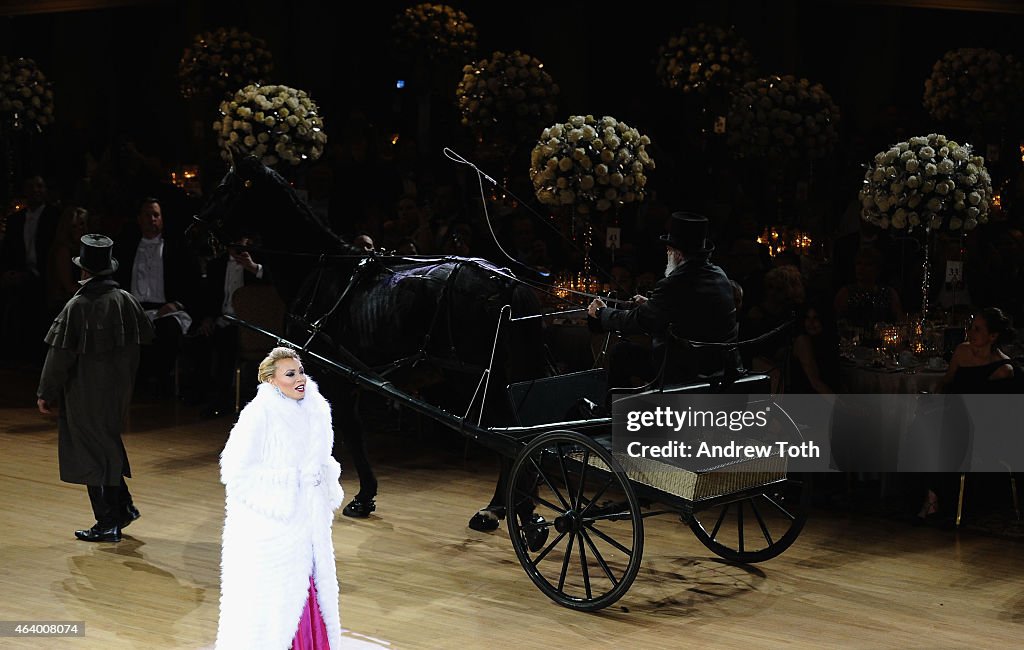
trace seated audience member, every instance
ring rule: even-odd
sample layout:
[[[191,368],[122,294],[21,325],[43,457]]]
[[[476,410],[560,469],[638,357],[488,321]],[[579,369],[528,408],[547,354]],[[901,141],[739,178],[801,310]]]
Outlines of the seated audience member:
[[[740,323],[740,340],[753,339],[772,331],[786,323],[795,321],[795,311],[803,304],[805,297],[803,282],[799,271],[795,266],[785,265],[774,268],[764,276],[761,300],[749,308]],[[772,376],[773,390],[782,390],[785,372],[790,355],[791,328],[780,332],[758,343],[745,347],[742,352],[744,363],[753,370],[767,373]]]
[[[397,201],[395,209],[395,216],[382,224],[380,236],[382,247],[386,250],[397,250],[404,240],[411,240],[417,252],[422,253],[432,252],[432,234],[426,212],[422,208],[415,195],[405,194]]]
[[[203,314],[198,330],[199,335],[207,339],[209,346],[204,346],[209,352],[200,366],[207,380],[206,401],[202,413],[206,418],[231,413],[233,405],[233,374],[236,363],[238,347],[238,326],[225,319],[224,315],[235,315],[232,299],[240,287],[269,283],[262,265],[254,261],[251,252],[245,248],[258,246],[258,240],[250,235],[237,236],[228,246],[226,256],[213,259],[207,263],[206,276],[202,283],[202,303],[200,308]]]
[[[854,281],[841,288],[835,296],[834,305],[837,318],[843,318],[860,327],[871,328],[877,323],[899,323],[905,316],[898,292],[891,287],[880,283],[882,268],[882,254],[877,248],[863,247],[856,253],[855,276]]]
[[[441,246],[441,252],[446,255],[467,256],[471,255],[474,236],[471,226],[465,222],[453,222],[447,230],[446,234]]]
[[[0,333],[10,347],[10,358],[42,364],[47,351],[42,339],[52,319],[62,305],[52,311],[47,303],[48,269],[49,253],[53,242],[60,212],[58,207],[47,203],[47,188],[42,176],[32,176],[24,182],[25,207],[7,217],[3,240],[0,244],[0,283],[2,314],[0,321]]]
[[[139,384],[148,384],[159,394],[169,394],[181,338],[191,328],[192,318],[187,310],[199,276],[184,243],[175,238],[165,237],[164,220],[160,202],[152,197],[140,201],[136,221],[116,242],[116,256],[121,262],[114,278],[139,301],[153,322],[156,335],[154,344],[143,349],[139,375]]]
[[[624,259],[620,258],[610,267],[611,284],[611,290],[622,296],[631,296],[636,294],[636,287],[632,265]]]
[[[353,245],[367,252],[370,252],[375,250],[374,240],[370,234],[366,232],[359,232],[352,240]]]
[[[741,314],[744,300],[744,291],[741,285],[734,280],[730,279],[731,287],[732,285],[734,302],[737,314]]]
[[[833,321],[814,305],[805,305],[798,310],[796,322],[796,336],[793,342],[786,393],[806,393],[835,394],[839,383],[839,355],[838,340]]]
[[[933,413],[923,412],[919,402],[918,416],[908,438],[908,454],[914,455],[906,460],[918,474],[918,486],[924,493],[924,500],[917,514],[918,522],[932,519],[945,509],[947,517],[952,514],[959,475],[948,468],[963,459],[970,449],[970,419],[961,400],[952,397],[956,395],[987,394],[1006,392],[1006,384],[1020,371],[1000,347],[1013,339],[1014,332],[1009,319],[1001,309],[990,307],[976,313],[967,332],[967,340],[956,347],[946,373],[940,381],[938,392],[951,394],[937,402]]]
[[[69,261],[80,247],[80,238],[89,232],[89,214],[86,209],[78,206],[69,206],[63,210],[59,219],[53,244],[48,257],[47,286],[47,300],[51,311],[59,311],[62,307],[80,288],[79,282],[80,274],[77,266]]]

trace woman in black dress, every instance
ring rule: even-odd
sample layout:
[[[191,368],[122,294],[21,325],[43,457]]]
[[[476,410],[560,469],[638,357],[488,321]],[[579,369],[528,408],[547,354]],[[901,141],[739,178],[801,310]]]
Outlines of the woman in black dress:
[[[999,381],[1013,378],[1015,371],[1010,358],[1000,349],[999,345],[1013,339],[1013,331],[1009,319],[1001,309],[992,307],[983,309],[975,315],[967,332],[967,340],[956,347],[946,373],[938,385],[938,392],[961,395],[999,392]],[[921,520],[939,513],[939,499],[933,486],[940,483],[953,485],[953,480],[936,480],[940,475],[932,474],[928,476],[930,485],[918,515]],[[946,402],[943,426],[947,428],[964,429],[970,426],[965,417],[957,417],[958,412],[950,413],[952,407],[962,403],[956,402],[951,404]],[[944,438],[957,438],[957,434],[968,434],[964,431],[951,431],[951,437],[943,434]]]

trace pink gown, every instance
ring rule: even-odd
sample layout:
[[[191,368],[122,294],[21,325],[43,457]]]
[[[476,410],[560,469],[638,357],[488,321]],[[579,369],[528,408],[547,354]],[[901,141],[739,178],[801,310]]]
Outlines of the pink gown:
[[[330,650],[329,641],[326,628],[317,600],[317,591],[311,574],[307,599],[300,619],[297,631],[291,646],[292,650]]]

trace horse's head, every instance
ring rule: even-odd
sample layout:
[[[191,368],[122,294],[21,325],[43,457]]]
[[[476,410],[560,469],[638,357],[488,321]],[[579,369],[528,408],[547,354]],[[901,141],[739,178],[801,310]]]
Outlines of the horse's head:
[[[262,230],[261,218],[269,207],[267,199],[268,181],[287,184],[282,178],[265,166],[253,155],[244,155],[232,150],[232,165],[204,205],[199,214],[193,217],[193,222],[186,231],[187,241],[197,255],[204,258],[216,257],[224,253],[227,244],[244,235]]]
[[[255,236],[275,243],[274,248],[288,252],[316,253],[337,252],[347,246],[305,202],[285,178],[252,155],[232,151],[232,165],[194,220],[187,233],[188,239],[196,254],[208,258],[223,252],[225,245],[242,236]]]

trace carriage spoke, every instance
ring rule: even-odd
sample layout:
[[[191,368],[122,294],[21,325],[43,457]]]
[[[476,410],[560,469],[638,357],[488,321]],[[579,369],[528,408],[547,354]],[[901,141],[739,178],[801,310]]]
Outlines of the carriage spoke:
[[[774,543],[771,535],[768,529],[767,525],[758,508],[755,501],[751,498],[750,505],[752,510],[757,520],[765,540],[770,547]]]
[[[578,545],[582,576],[584,584],[587,600],[592,599],[592,594],[590,577],[587,562],[585,547],[581,536],[580,534],[581,539]]]
[[[710,539],[716,539],[721,526],[730,508],[730,504],[726,504],[722,510],[714,527],[710,535]]]
[[[743,516],[743,502],[741,501],[737,503],[737,511],[738,509],[737,519],[738,550],[741,553],[745,552]]]
[[[562,504],[562,509],[567,510],[571,509],[569,504],[557,488],[554,487],[544,472],[540,467],[535,459],[531,457],[529,460],[536,470],[543,481],[547,486],[558,498],[558,499]],[[557,508],[553,508],[553,510],[558,510]]]
[[[566,492],[571,498],[571,486],[568,479],[568,473],[565,464],[565,456],[562,451],[563,445],[559,444],[555,447],[558,451],[558,460],[559,466],[562,476],[563,484],[565,487]],[[575,509],[577,504],[571,501],[568,508]]]
[[[535,504],[544,506],[554,512],[564,512],[565,508],[561,508],[540,496],[531,494],[517,487],[516,489],[516,493],[526,498],[532,499]]]
[[[565,536],[568,533],[560,533],[549,545],[534,558],[531,560],[531,564],[536,567],[536,565],[544,559]]]
[[[771,497],[765,494],[764,493],[763,497],[779,512],[784,516],[791,521],[793,521],[797,519],[796,515],[792,514],[788,509]]]
[[[586,515],[587,511],[602,497],[609,487],[615,483],[615,476],[613,475],[608,480],[594,496],[589,499],[587,505],[580,514],[582,516]]]
[[[578,489],[576,493],[576,497],[573,505],[578,509],[583,500],[583,493],[586,481],[586,477],[591,453],[589,449],[584,449],[584,454],[581,463],[581,469]],[[581,543],[580,547],[581,551],[583,547]]]
[[[557,588],[560,591],[564,591],[564,586],[569,564],[572,554],[573,547],[576,535],[573,531],[570,536],[565,554],[563,560]]]
[[[618,581],[612,572],[606,561],[598,550],[585,529],[581,530],[581,536],[590,548],[592,554],[606,576],[612,584],[613,587],[617,585]]]
[[[602,531],[589,523],[584,526],[607,543],[613,546],[622,552],[628,555],[632,555],[632,550],[612,538]]]

